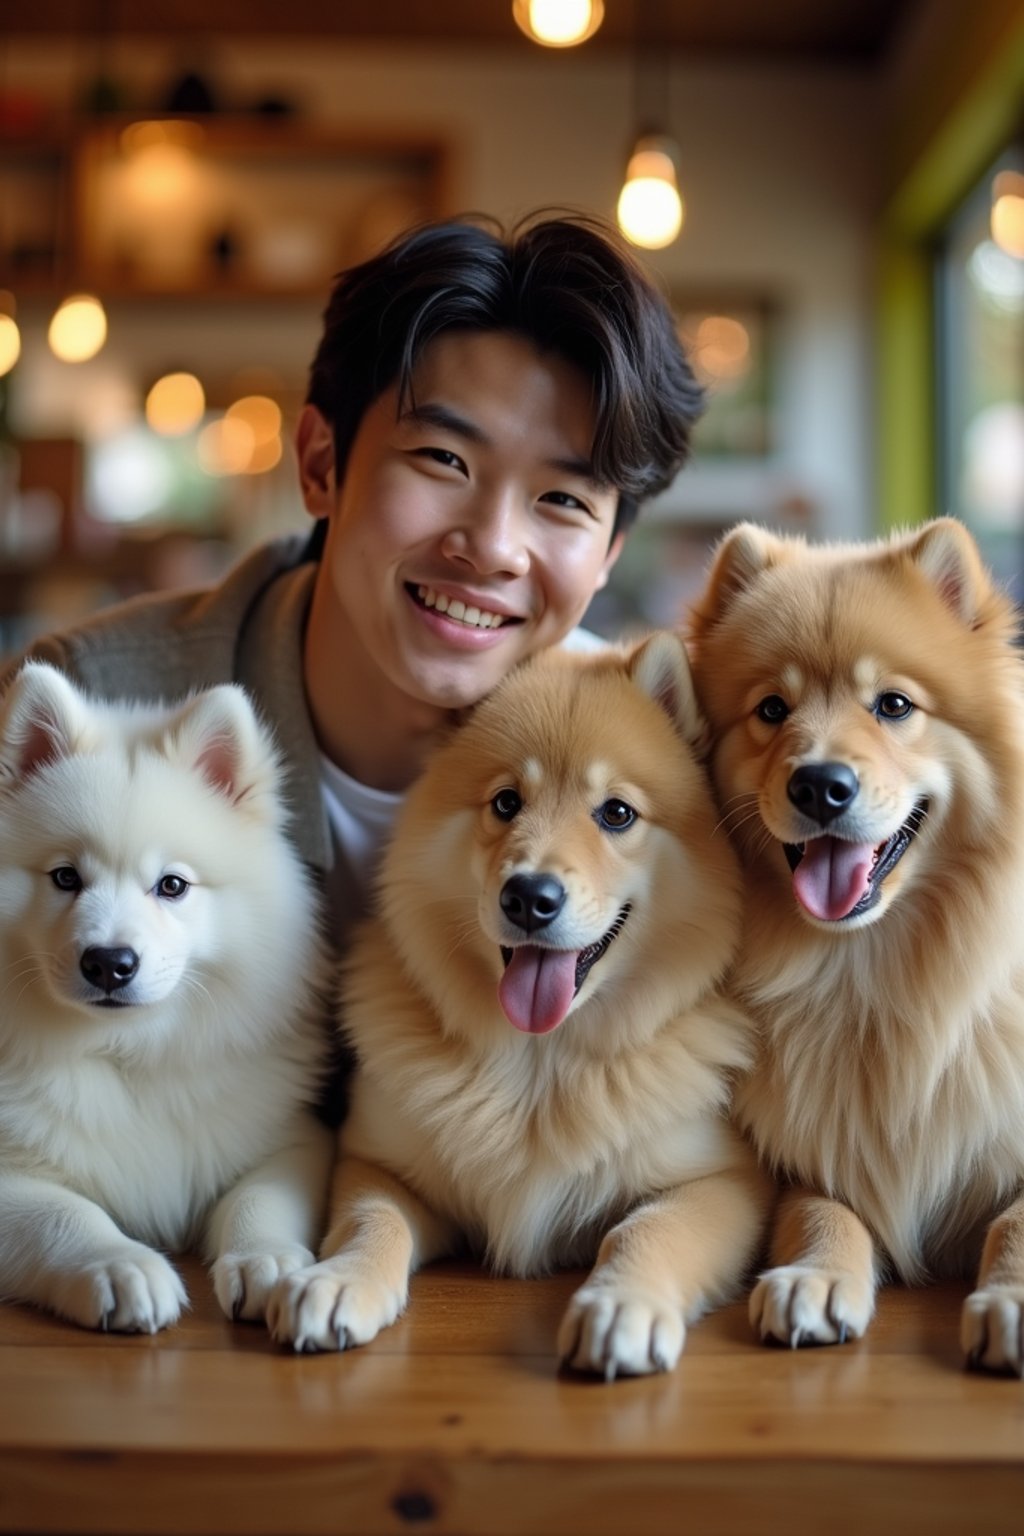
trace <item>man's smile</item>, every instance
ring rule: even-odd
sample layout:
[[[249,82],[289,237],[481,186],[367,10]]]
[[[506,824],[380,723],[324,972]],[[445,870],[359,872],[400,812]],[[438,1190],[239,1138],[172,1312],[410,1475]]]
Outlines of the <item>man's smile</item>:
[[[514,618],[456,598],[452,599],[428,586],[418,584],[413,591],[420,604],[467,626],[485,629],[501,627],[506,624],[521,622]]]

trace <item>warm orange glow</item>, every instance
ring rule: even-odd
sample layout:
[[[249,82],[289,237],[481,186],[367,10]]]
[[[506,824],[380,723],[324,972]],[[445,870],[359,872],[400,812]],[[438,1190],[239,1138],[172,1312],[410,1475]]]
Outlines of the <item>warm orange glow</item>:
[[[148,120],[132,123],[123,130],[120,137],[121,148],[127,154],[132,155],[157,145],[174,145],[187,149],[196,150],[204,144],[205,132],[201,124],[190,120],[176,120]]]
[[[750,364],[750,338],[746,327],[739,321],[727,316],[714,315],[705,317],[700,323],[693,340],[694,363],[699,373],[709,380],[722,381],[737,379],[748,371]]]
[[[254,445],[244,472],[251,475],[264,473],[274,468],[281,460],[283,453],[283,445],[280,436],[275,436]]]
[[[680,232],[685,214],[684,204],[678,189],[675,164],[670,148],[671,141],[653,136],[638,141],[628,164],[625,181],[618,200],[617,215],[619,227],[630,242],[646,249],[660,249],[672,243]]]
[[[13,368],[21,353],[21,341],[19,329],[13,316],[6,314],[0,314],[0,376],[7,374]]]
[[[252,457],[255,446],[252,430],[243,420],[230,419],[225,416],[215,420],[202,429],[197,441],[197,455],[200,466],[205,473],[214,476],[224,476],[245,473]]]
[[[594,35],[603,21],[604,11],[603,0],[513,0],[513,16],[521,31],[533,41],[548,47],[568,47],[580,44]]]
[[[205,408],[205,395],[200,381],[191,374],[180,372],[166,375],[155,383],[147,396],[145,407],[146,419],[151,429],[163,436],[181,436],[191,431],[201,421]]]
[[[991,230],[993,240],[1005,253],[1018,258],[1024,258],[1024,175],[1008,171],[999,173],[994,179],[992,191]]]
[[[225,413],[226,419],[242,421],[252,430],[254,445],[259,446],[271,441],[279,435],[282,423],[282,413],[276,402],[267,396],[259,395],[249,395],[236,400]]]
[[[95,356],[105,344],[107,333],[107,321],[103,306],[97,298],[89,295],[74,295],[64,300],[52,318],[48,333],[49,344],[57,359],[71,363],[85,362]]]

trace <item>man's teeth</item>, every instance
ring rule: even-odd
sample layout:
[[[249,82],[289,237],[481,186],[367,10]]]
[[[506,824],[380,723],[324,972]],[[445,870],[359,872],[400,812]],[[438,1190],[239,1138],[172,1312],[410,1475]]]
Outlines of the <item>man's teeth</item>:
[[[419,599],[427,608],[433,608],[452,619],[472,627],[491,628],[500,627],[504,621],[503,616],[483,610],[475,606],[468,606],[458,599],[450,600],[443,594],[421,585],[417,590]]]

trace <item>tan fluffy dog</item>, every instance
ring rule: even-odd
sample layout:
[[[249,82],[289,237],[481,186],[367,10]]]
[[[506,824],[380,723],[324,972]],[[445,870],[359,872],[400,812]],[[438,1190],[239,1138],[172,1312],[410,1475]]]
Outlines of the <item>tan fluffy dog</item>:
[[[721,804],[746,866],[750,901],[735,991],[763,1025],[759,1061],[739,1092],[738,1113],[763,1156],[794,1183],[781,1205],[771,1268],[753,1291],[750,1315],[764,1337],[829,1343],[863,1333],[872,1313],[878,1276],[890,1266],[908,1282],[933,1274],[978,1274],[963,1311],[962,1344],[972,1363],[1020,1372],[1024,1358],[1024,996],[1024,753],[1022,680],[1013,606],[987,576],[972,540],[959,524],[943,519],[912,535],[871,546],[814,548],[741,526],[722,545],[694,622],[696,681],[714,736],[713,763]]]
[[[765,1211],[764,1184],[724,1115],[731,1075],[749,1059],[746,1022],[713,992],[735,948],[739,913],[735,864],[690,745],[701,732],[683,647],[660,634],[630,658],[547,655],[509,678],[440,751],[408,798],[383,872],[381,917],[357,941],[345,988],[342,1023],[359,1059],[322,1262],[279,1287],[270,1312],[273,1332],[299,1349],[341,1349],[370,1340],[403,1311],[412,1268],[467,1244],[498,1270],[524,1275],[598,1259],[596,1267],[572,1301],[557,1342],[564,1360],[608,1377],[670,1369],[683,1348],[686,1323],[734,1291],[754,1254]]]

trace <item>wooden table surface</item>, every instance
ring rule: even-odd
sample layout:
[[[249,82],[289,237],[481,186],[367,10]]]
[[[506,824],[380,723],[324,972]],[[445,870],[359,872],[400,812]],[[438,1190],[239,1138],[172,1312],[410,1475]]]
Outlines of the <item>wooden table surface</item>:
[[[607,1385],[558,1373],[553,1346],[557,1322],[576,1276],[536,1281],[497,1280],[468,1265],[441,1265],[416,1277],[409,1313],[371,1345],[342,1356],[295,1356],[272,1345],[262,1329],[230,1324],[218,1314],[201,1268],[189,1260],[183,1267],[195,1307],[183,1324],[154,1338],[91,1335],[23,1307],[0,1307],[0,1530],[6,1532],[237,1533],[241,1536],[373,1536],[377,1533],[579,1533],[584,1536],[846,1533],[1024,1533],[1024,1383],[965,1373],[956,1343],[960,1287],[885,1291],[870,1337],[856,1345],[794,1352],[755,1344],[739,1304],[697,1324],[674,1374]]]

